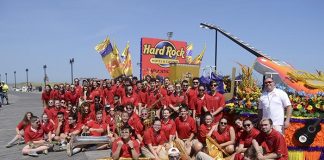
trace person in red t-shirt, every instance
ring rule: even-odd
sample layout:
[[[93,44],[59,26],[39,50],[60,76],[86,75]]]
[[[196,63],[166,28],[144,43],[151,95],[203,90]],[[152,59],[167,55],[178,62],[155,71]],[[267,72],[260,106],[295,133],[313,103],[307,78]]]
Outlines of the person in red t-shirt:
[[[217,91],[217,86],[218,86],[217,82],[216,82],[212,80],[210,83],[211,92],[210,93],[208,97],[207,95],[207,108],[210,113],[211,113],[214,118],[214,122],[217,123],[223,115],[223,111],[225,104],[225,99],[224,95],[223,95]]]
[[[203,114],[207,112],[207,107],[206,103],[207,103],[205,92],[205,86],[203,85],[199,85],[198,90],[199,94],[194,97],[191,98],[195,99],[191,102],[194,109],[193,112],[193,118],[195,118],[198,127],[199,125],[200,127],[200,121],[202,118]]]
[[[208,136],[210,136],[215,139],[218,144],[228,153],[230,154],[234,152],[235,136],[235,131],[233,127],[228,125],[228,121],[227,118],[223,117],[219,120],[221,121],[212,127],[212,128],[207,135]]]
[[[66,92],[66,100],[71,102],[72,105],[77,105],[79,98],[80,94],[76,91],[76,89],[75,85],[72,84],[70,87],[70,91],[68,92]]]
[[[30,156],[37,157],[38,156],[37,152],[40,152],[45,151],[49,149],[49,147],[46,143],[45,145],[46,142],[43,137],[45,133],[42,127],[41,126],[39,118],[35,116],[34,116],[30,118],[31,125],[26,128],[25,133],[25,143],[27,144],[24,148],[23,146],[22,152],[24,155],[28,155]],[[36,145],[35,149],[31,146],[35,146]]]
[[[104,87],[103,93],[104,103],[105,105],[110,104],[110,105],[113,104],[114,100],[115,89],[113,89],[112,85],[112,81],[110,80],[106,80],[106,87]]]
[[[198,129],[197,139],[205,146],[206,146],[206,139],[207,135],[214,125],[213,122],[213,118],[211,114],[210,113],[206,113],[204,117],[204,123],[201,124]]]
[[[86,124],[88,121],[93,120],[95,119],[95,115],[94,113],[90,111],[90,103],[85,102],[81,104],[81,109],[79,113],[78,111],[78,120],[77,122],[82,124]]]
[[[252,141],[253,146],[257,153],[257,158],[260,159],[268,159],[287,160],[288,158],[288,152],[287,145],[285,139],[282,134],[274,129],[273,128],[273,123],[271,119],[265,119],[267,118],[260,120],[260,124],[262,133],[261,133],[254,139]],[[266,149],[265,153],[262,153],[263,148],[262,150],[261,146],[265,148],[267,148]]]
[[[60,100],[56,99],[55,101],[54,99],[54,107],[49,110],[48,117],[54,121],[56,120],[58,112],[63,112],[64,114],[65,110],[65,109],[61,107],[61,103]]]
[[[177,113],[178,116],[179,111],[179,107],[181,104],[185,104],[188,105],[188,99],[186,95],[186,93],[182,92],[181,84],[177,82],[176,84],[175,82],[174,89],[174,93],[171,99],[171,103],[174,108],[172,109],[176,112],[173,113]]]
[[[138,159],[140,155],[140,145],[137,140],[131,138],[132,134],[132,130],[130,126],[126,125],[121,128],[121,137],[115,140],[112,144],[112,158],[115,160],[122,158],[127,158]]]
[[[87,122],[87,124],[82,127],[83,133],[87,133],[91,136],[101,136],[105,135],[107,128],[107,124],[103,122],[103,120],[102,115],[103,115],[101,111],[98,111],[96,114],[96,120],[94,120]]]
[[[24,131],[29,125],[30,127],[30,120],[33,115],[33,113],[31,112],[26,112],[23,119],[16,127],[16,135],[11,141],[7,143],[6,148],[9,148],[13,146],[16,141],[20,139],[23,140],[24,138]]]
[[[140,108],[139,105],[140,105],[139,101],[138,96],[134,91],[133,93],[133,88],[130,84],[129,86],[125,86],[125,95],[121,98],[122,102],[122,105],[131,104],[135,106],[135,110],[137,110],[136,112],[138,113],[138,108]]]
[[[54,133],[55,135],[54,140],[59,141],[62,146],[65,146],[66,144],[66,140],[65,142],[66,135],[63,133],[65,133],[64,129],[65,129],[66,122],[64,118],[64,113],[62,112],[58,112],[56,120],[54,120],[55,125],[54,126]]]
[[[67,137],[65,138],[69,138],[73,135],[79,135],[81,133],[81,129],[82,125],[79,123],[77,123],[77,119],[75,115],[72,114],[68,116],[68,122],[65,126],[64,133]]]
[[[46,134],[45,139],[49,140],[48,141],[48,142],[52,142],[52,138],[56,135],[53,134],[54,130],[54,125],[56,124],[52,121],[54,120],[49,119],[47,114],[45,113],[43,113],[41,123],[41,125],[43,129]]]
[[[153,126],[144,132],[144,146],[141,147],[141,150],[145,157],[153,159],[168,159],[167,154],[164,144],[168,142],[167,137],[166,137],[164,132],[161,129],[161,122],[159,119],[155,119],[153,123]]]
[[[172,143],[173,139],[174,140],[176,133],[176,126],[174,120],[170,118],[171,112],[172,111],[168,108],[162,110],[162,118],[161,123],[162,121],[162,126],[161,130],[164,131],[164,132],[166,136],[169,141],[169,143]]]
[[[130,124],[129,118],[130,120],[130,116],[128,112],[125,111],[121,113],[121,120],[122,126],[128,125],[131,126],[134,131],[133,135],[138,139],[138,140],[143,141],[142,134],[144,127],[141,122],[141,121],[136,120],[131,123]],[[117,129],[121,128],[119,127],[117,127]],[[118,129],[117,131],[118,133]]]
[[[41,98],[42,100],[43,108],[46,108],[48,104],[48,102],[51,98],[51,90],[52,90],[50,85],[47,85],[46,84],[45,89],[42,93]]]
[[[188,89],[187,93],[188,99],[189,108],[190,110],[194,110],[195,108],[191,105],[189,104],[192,104],[195,100],[198,94],[199,80],[199,78],[198,77],[194,77],[192,80],[192,86]]]
[[[136,82],[136,90],[134,90],[137,95],[138,95],[139,103],[141,103],[140,106],[145,106],[147,102],[147,98],[146,95],[147,97],[146,90],[143,88],[142,81],[140,80]],[[138,109],[141,110],[141,108]]]
[[[192,140],[193,139],[196,132],[196,125],[195,121],[192,117],[188,115],[188,110],[187,106],[183,105],[180,108],[180,113],[179,117],[175,119],[176,128],[177,132],[176,137],[184,141],[186,143],[184,144],[189,144]]]
[[[236,150],[236,153],[242,153],[246,151],[251,145],[252,147],[252,140],[256,138],[259,135],[260,131],[258,129],[254,128],[252,121],[249,119],[245,119],[243,122],[244,131],[243,132],[241,136],[238,141],[239,141],[239,145]]]

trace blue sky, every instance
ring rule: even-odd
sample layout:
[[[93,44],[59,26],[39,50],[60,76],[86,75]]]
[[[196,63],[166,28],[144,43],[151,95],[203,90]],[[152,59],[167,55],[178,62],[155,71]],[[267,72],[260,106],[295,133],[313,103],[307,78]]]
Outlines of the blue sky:
[[[216,0],[186,1],[151,1],[147,0],[131,1],[120,0],[116,1],[102,0],[57,0],[53,1],[47,0],[31,0],[27,1],[7,0],[0,0],[0,49],[1,63],[0,72],[2,80],[4,80],[4,74],[8,72],[8,83],[14,83],[13,72],[17,71],[17,82],[26,82],[25,68],[29,68],[29,81],[39,82],[43,81],[43,65],[47,64],[47,71],[50,81],[70,82],[70,69],[69,58],[75,58],[74,71],[74,77],[87,77],[110,78],[98,52],[97,54],[93,47],[107,36],[116,44],[121,52],[129,40],[135,76],[139,74],[139,68],[136,64],[140,61],[140,37],[149,37],[167,39],[166,33],[172,31],[174,34],[172,39],[184,41],[194,44],[194,55],[198,54],[203,48],[206,42],[207,47],[202,66],[214,64],[215,31],[203,29],[198,26],[202,21],[218,25],[272,57],[288,62],[298,69],[314,72],[318,69],[324,71],[324,50],[323,39],[324,17],[323,2],[319,0],[315,1],[305,1],[297,0],[281,1],[277,0],[269,1],[252,0],[248,1],[231,0],[221,1]],[[230,74],[231,67],[238,67],[237,62],[251,66],[255,60],[254,56],[223,36],[218,34],[218,69],[223,74]]]

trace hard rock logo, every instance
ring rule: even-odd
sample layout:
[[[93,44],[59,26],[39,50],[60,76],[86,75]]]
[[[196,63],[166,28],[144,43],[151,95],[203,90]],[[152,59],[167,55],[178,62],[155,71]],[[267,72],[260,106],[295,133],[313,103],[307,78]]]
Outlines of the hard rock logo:
[[[154,55],[154,57],[150,59],[150,61],[152,64],[156,64],[160,66],[166,68],[167,66],[168,68],[170,63],[179,63],[178,57],[185,59],[185,52],[184,48],[182,48],[178,50],[175,47],[171,42],[167,41],[161,41],[154,47],[153,47],[149,44],[147,44],[143,45],[143,52],[141,53],[148,55]]]

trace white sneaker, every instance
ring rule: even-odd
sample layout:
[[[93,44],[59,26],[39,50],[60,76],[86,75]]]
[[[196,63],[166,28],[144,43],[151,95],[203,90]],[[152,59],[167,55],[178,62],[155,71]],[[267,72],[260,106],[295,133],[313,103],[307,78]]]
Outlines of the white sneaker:
[[[38,157],[38,154],[34,151],[30,151],[28,154],[29,156],[34,157]]]

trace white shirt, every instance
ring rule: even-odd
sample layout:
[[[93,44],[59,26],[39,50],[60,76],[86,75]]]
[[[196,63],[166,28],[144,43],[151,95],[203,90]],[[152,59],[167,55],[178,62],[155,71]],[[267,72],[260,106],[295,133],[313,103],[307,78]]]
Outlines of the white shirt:
[[[259,109],[262,109],[263,111],[263,118],[271,118],[273,122],[273,125],[283,125],[284,123],[284,110],[287,106],[291,105],[291,103],[287,94],[287,93],[282,90],[275,88],[270,92],[263,92],[259,100]]]

